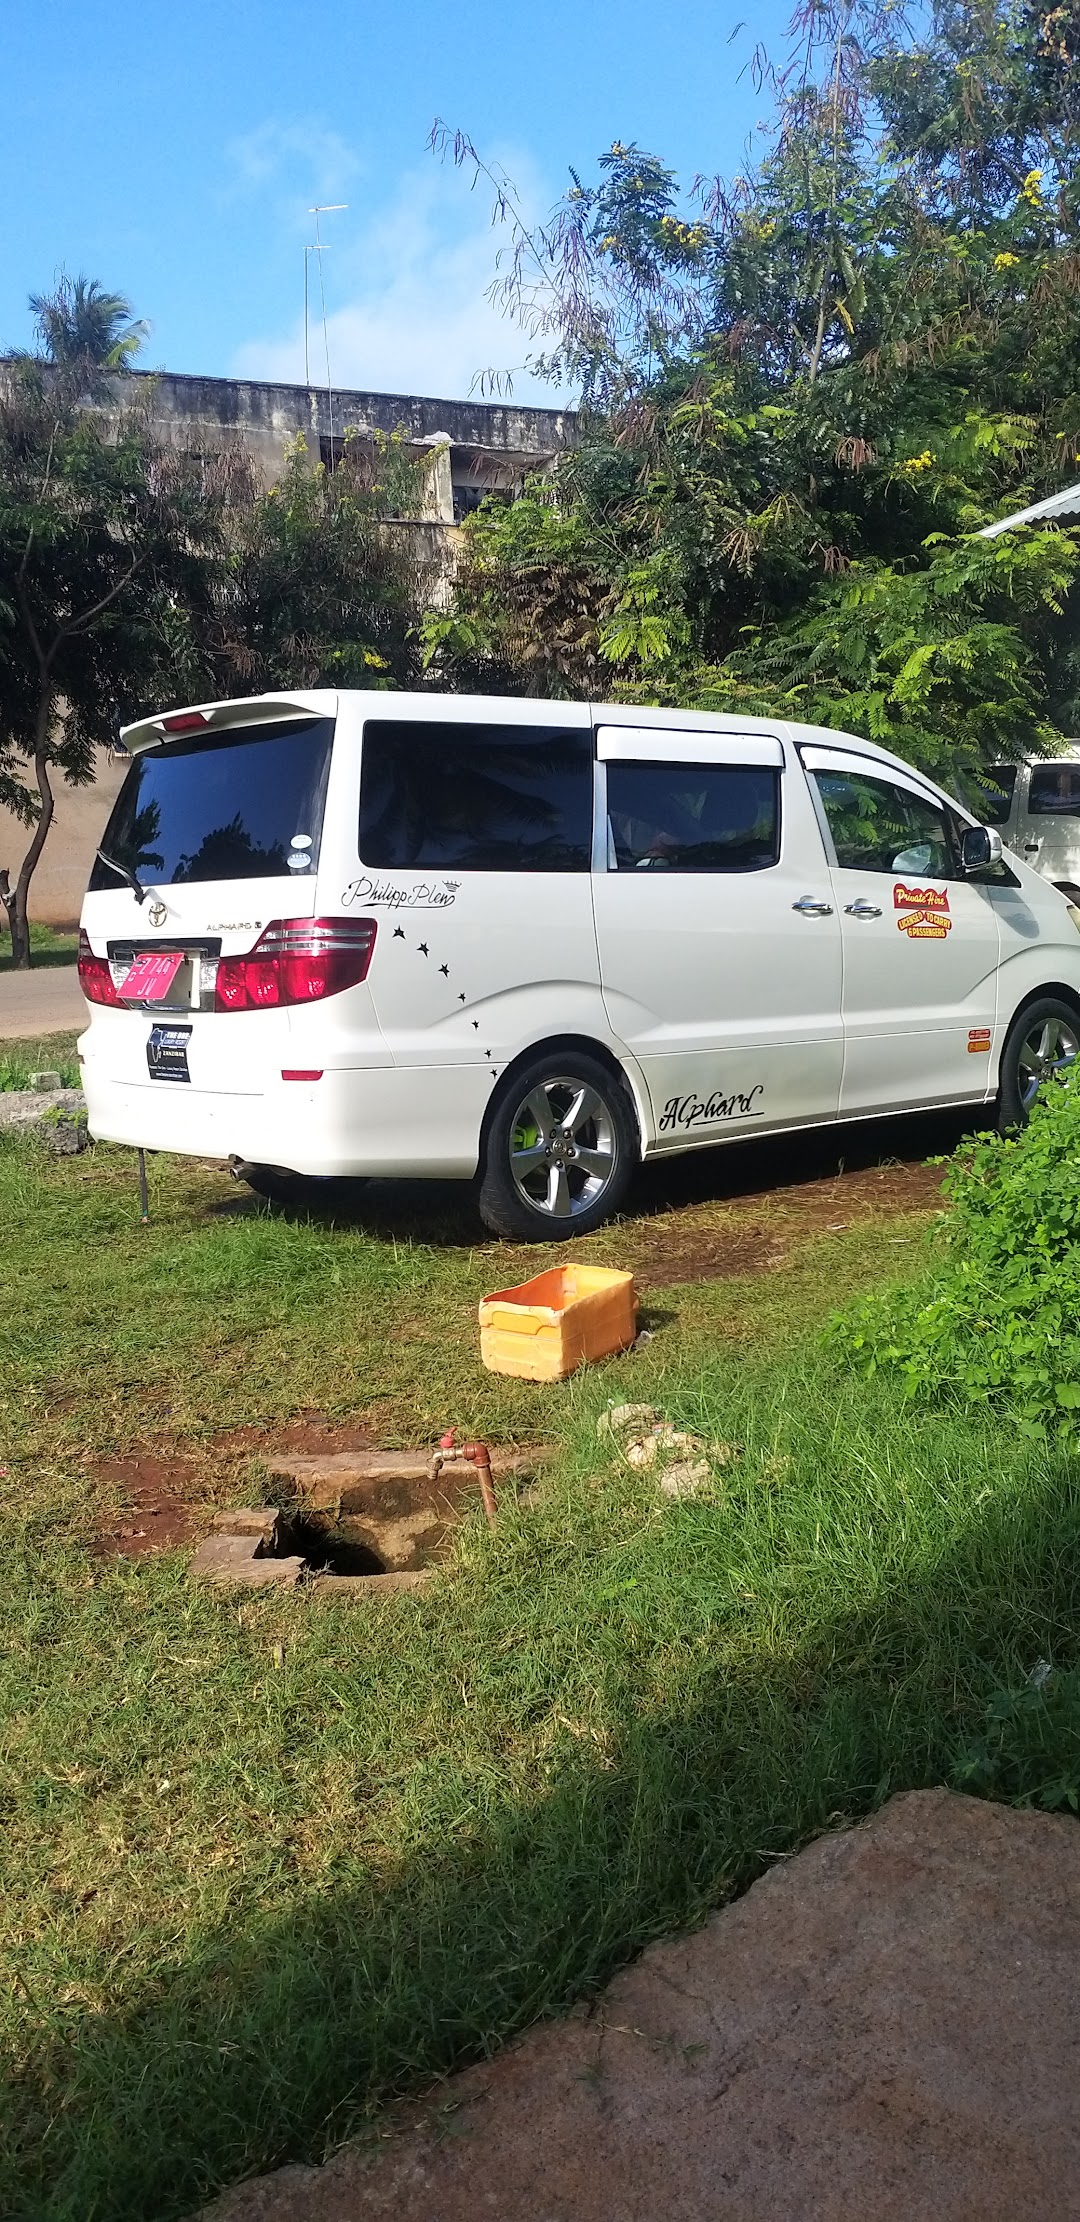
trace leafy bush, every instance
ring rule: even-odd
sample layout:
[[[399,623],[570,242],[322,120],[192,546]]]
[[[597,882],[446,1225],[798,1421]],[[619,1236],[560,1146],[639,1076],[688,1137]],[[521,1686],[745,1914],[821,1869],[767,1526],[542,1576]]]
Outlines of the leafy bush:
[[[947,1206],[934,1237],[934,1252],[926,1270],[911,1284],[875,1293],[831,1325],[830,1341],[868,1374],[881,1369],[900,1375],[908,1394],[917,1398],[1009,1403],[1014,1423],[1030,1434],[1052,1427],[1064,1437],[1073,1433],[1080,1401],[1080,1081],[1074,1078],[1039,1095],[1026,1130],[1007,1139],[991,1133],[963,1144],[951,1161],[944,1185]]]
[[[1054,1811],[1080,1811],[1080,1674],[1075,1670],[1050,1674],[1044,1669],[1019,1688],[1000,1691],[989,1704],[984,1734],[967,1748],[950,1778],[955,1789]]]

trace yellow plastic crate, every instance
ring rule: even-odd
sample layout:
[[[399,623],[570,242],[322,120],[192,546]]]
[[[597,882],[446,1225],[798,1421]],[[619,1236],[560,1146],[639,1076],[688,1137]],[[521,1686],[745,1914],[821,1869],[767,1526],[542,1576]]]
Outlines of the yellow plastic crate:
[[[479,1305],[482,1361],[490,1371],[541,1381],[561,1381],[581,1365],[626,1348],[636,1339],[637,1298],[631,1273],[569,1263],[552,1268],[526,1283],[484,1296]]]

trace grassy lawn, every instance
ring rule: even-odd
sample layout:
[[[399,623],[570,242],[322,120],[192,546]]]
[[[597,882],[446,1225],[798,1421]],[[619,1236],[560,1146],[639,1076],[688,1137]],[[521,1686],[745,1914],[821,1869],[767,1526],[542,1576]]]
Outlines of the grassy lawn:
[[[76,1052],[77,1032],[65,1031],[22,1041],[0,1043],[0,1091],[27,1089],[31,1073],[46,1070],[58,1070],[64,1087],[80,1086],[81,1074]]]
[[[78,942],[78,931],[62,932],[48,926],[31,922],[30,929],[31,958],[33,966],[51,966],[75,964],[77,958]],[[0,943],[0,974],[12,969],[10,940],[6,935]]]
[[[744,1203],[700,1170],[643,1183],[636,1216],[580,1245],[577,1255],[653,1273],[666,1241],[734,1251],[754,1233],[782,1260],[767,1272],[654,1286],[645,1296],[649,1343],[557,1390],[494,1379],[478,1364],[476,1299],[538,1267],[541,1255],[486,1242],[463,1192],[371,1189],[362,1223],[317,1223],[268,1214],[215,1169],[151,1160],[152,1224],[140,1227],[132,1156],[107,1148],[59,1162],[0,1135],[5,1304],[0,1322],[0,1534],[0,1866],[6,2077],[0,2193],[4,2213],[67,2222],[180,2216],[245,2171],[324,2151],[403,2093],[596,1985],[652,1937],[699,1918],[778,1855],[899,1788],[951,1778],[998,1688],[1020,1685],[1040,1657],[1066,1667],[1080,1659],[1080,1479],[1065,1451],[1019,1440],[1002,1424],[919,1417],[820,1354],[819,1321],[846,1293],[911,1270],[922,1219],[871,1212],[807,1229],[789,1189]],[[369,1426],[382,1443],[428,1444],[451,1422],[498,1440],[550,1440],[558,1454],[534,1501],[504,1506],[494,1535],[476,1514],[431,1589],[361,1609],[194,1592],[176,1551],[134,1562],[95,1554],[94,1531],[117,1513],[99,1463],[137,1448],[187,1454],[205,1507],[260,1495],[266,1470],[233,1430],[275,1426],[306,1412]],[[704,1498],[672,1504],[596,1439],[600,1411],[632,1396],[741,1449]]]

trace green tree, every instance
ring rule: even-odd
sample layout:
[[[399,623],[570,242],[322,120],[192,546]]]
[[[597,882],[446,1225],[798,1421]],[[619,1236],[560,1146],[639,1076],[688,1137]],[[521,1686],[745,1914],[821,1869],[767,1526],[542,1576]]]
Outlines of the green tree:
[[[178,672],[204,670],[213,573],[224,552],[224,522],[232,491],[227,461],[215,478],[203,465],[159,448],[152,435],[146,395],[109,424],[82,406],[83,378],[80,364],[54,366],[26,357],[8,362],[0,391],[0,799],[29,832],[22,859],[0,867],[0,898],[6,909],[15,966],[29,965],[29,889],[54,817],[56,775],[78,785],[93,780],[96,748],[115,739],[117,721],[152,699],[173,695]]]
[[[401,435],[367,441],[348,435],[335,469],[311,465],[302,436],[287,452],[281,480],[269,490],[233,504],[229,517],[230,555],[217,580],[207,652],[217,685],[253,693],[280,686],[382,687],[414,684],[420,668],[415,629],[419,608],[433,590],[417,535],[388,522],[389,517],[421,508],[424,464],[412,462]]]
[[[146,322],[134,319],[130,302],[123,295],[106,291],[97,280],[62,275],[51,294],[31,295],[29,299],[45,359],[68,370],[125,371],[142,348],[149,331]]]
[[[511,511],[483,510],[470,522],[454,607],[427,622],[428,665],[449,683],[817,713],[889,740],[929,768],[1049,743],[1080,716],[1080,665],[1070,584],[1076,559],[1067,534],[990,554],[977,528],[1076,475],[1080,454],[1080,107],[1076,2],[1047,14],[1018,1],[938,0],[910,17],[888,4],[817,0],[796,20],[791,57],[764,72],[774,99],[762,160],[740,177],[700,184],[689,208],[659,159],[617,142],[601,160],[595,186],[577,179],[548,225],[529,231],[502,188],[514,246],[494,291],[542,350],[531,363],[575,382],[585,401],[577,445]],[[446,142],[460,161],[479,160],[462,139]]]

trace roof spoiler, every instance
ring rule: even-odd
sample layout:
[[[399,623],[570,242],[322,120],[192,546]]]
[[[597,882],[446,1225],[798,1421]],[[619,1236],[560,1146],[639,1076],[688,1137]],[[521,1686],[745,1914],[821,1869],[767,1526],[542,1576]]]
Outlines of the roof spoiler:
[[[201,732],[221,731],[232,727],[288,721],[299,715],[335,715],[337,703],[336,693],[321,690],[288,696],[267,695],[185,707],[160,712],[120,728],[120,740],[129,753],[134,754],[172,739],[180,739]]]

